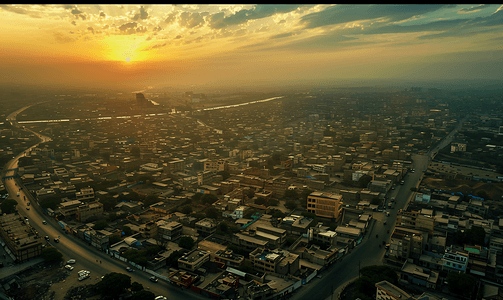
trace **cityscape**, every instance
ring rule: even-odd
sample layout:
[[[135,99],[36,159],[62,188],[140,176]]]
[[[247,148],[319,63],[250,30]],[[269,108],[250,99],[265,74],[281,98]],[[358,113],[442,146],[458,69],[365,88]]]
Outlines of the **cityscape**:
[[[53,300],[88,299],[238,299],[407,300],[500,299],[503,292],[503,87],[502,69],[503,5],[0,5],[3,42],[0,78],[0,161],[2,168],[0,187],[0,298]]]

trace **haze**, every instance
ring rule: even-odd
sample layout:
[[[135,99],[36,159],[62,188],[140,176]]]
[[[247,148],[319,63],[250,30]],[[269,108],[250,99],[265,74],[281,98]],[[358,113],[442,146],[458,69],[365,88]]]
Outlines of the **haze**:
[[[272,87],[299,83],[333,82],[337,84],[358,83],[365,81],[387,81],[408,80],[413,81],[470,80],[499,81],[502,76],[502,29],[503,11],[500,5],[232,5],[1,5],[0,10],[1,37],[0,83],[65,88],[124,88],[140,90],[150,86],[251,86]]]

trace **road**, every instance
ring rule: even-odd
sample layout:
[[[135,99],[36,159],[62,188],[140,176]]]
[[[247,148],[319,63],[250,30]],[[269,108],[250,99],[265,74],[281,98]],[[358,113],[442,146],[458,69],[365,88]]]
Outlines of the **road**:
[[[78,278],[77,271],[85,269],[91,272],[91,279],[82,282],[83,285],[90,281],[96,282],[104,275],[111,272],[124,273],[131,277],[131,281],[140,283],[148,290],[154,293],[156,296],[163,295],[171,299],[179,300],[192,299],[208,299],[198,294],[181,289],[161,280],[157,283],[153,283],[148,279],[152,276],[145,272],[138,270],[131,272],[127,272],[125,268],[128,264],[110,257],[109,255],[94,248],[83,241],[71,235],[65,234],[59,225],[51,218],[46,218],[41,207],[39,207],[36,201],[22,184],[20,180],[12,178],[4,180],[4,184],[11,198],[18,202],[17,208],[20,215],[28,218],[30,226],[34,228],[42,238],[46,236],[50,237],[49,244],[58,249],[63,255],[64,262],[70,259],[76,259],[75,268],[71,277]],[[4,169],[3,176],[8,176],[15,175],[15,170],[18,166],[18,159],[39,145],[39,143],[20,153],[7,163]],[[28,107],[15,111],[6,118],[10,121],[15,121],[15,116]],[[50,137],[31,131],[40,138],[41,142],[51,141]],[[66,291],[59,291],[62,300]],[[53,239],[60,236],[60,242],[56,243]],[[48,224],[43,224],[44,219]]]
[[[403,185],[398,184],[395,189],[389,194],[389,198],[395,197],[396,201],[395,208],[387,210],[391,215],[386,218],[385,213],[374,212],[374,225],[360,244],[353,249],[351,253],[345,255],[342,261],[333,265],[327,270],[322,273],[322,278],[317,278],[296,291],[291,298],[297,300],[328,299],[335,299],[338,297],[333,293],[340,287],[358,277],[359,273],[359,268],[372,265],[381,265],[383,256],[385,251],[384,247],[379,248],[379,244],[383,242],[388,243],[395,224],[398,210],[405,208],[413,195],[411,188],[417,188],[422,179],[429,164],[438,151],[446,146],[450,143],[466,118],[460,122],[456,128],[425,154],[413,154],[410,169],[415,169],[414,172],[409,171],[405,177]],[[385,226],[384,220],[387,221]]]

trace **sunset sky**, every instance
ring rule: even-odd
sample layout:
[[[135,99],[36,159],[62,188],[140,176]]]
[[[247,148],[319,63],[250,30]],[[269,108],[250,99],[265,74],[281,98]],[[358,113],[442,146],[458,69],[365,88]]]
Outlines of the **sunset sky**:
[[[150,86],[259,84],[272,86],[286,81],[311,82],[318,80],[390,79],[429,80],[458,79],[503,79],[503,5],[231,5],[0,5],[0,68],[0,82],[6,83],[72,87],[141,89]]]

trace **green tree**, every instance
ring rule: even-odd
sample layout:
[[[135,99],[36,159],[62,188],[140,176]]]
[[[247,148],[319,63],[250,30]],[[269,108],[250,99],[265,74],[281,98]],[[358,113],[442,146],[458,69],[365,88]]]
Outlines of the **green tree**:
[[[107,221],[105,220],[101,220],[96,222],[93,228],[95,230],[101,230],[105,229],[108,225]]]
[[[142,291],[137,292],[132,295],[131,300],[155,300],[155,294],[149,291],[144,290],[140,290]]]
[[[217,175],[222,175],[224,181],[228,179],[231,176],[229,172],[227,171],[219,171],[218,173],[217,171]]]
[[[134,293],[138,292],[144,289],[143,285],[137,282],[133,282],[131,285],[131,291]]]
[[[125,274],[112,272],[105,275],[101,281],[97,285],[97,289],[100,294],[105,298],[112,299],[118,299],[119,296],[131,287],[131,277]]]
[[[291,210],[297,208],[297,204],[296,201],[290,200],[288,201],[286,201],[285,206],[287,208]]]
[[[100,196],[99,201],[103,206],[104,211],[110,211],[114,209],[117,204],[117,199],[109,195],[105,195],[107,196]]]
[[[54,247],[45,247],[41,252],[41,257],[47,262],[52,263],[59,262],[63,260],[63,255]]]
[[[476,278],[466,273],[462,273],[450,272],[447,277],[448,287],[449,287],[449,291],[458,295],[467,297],[471,298],[475,292],[476,286],[476,282],[477,282]]]
[[[364,174],[366,175],[361,176],[359,180],[358,181],[358,186],[361,188],[366,188],[370,182],[371,180],[372,182],[372,177],[370,175]]]
[[[62,201],[58,198],[49,198],[42,200],[40,205],[42,205],[40,206],[46,209],[49,208],[53,210],[57,209],[57,208],[61,202]]]
[[[179,239],[179,246],[181,247],[189,250],[193,248],[195,243],[192,237],[186,236],[184,236]]]
[[[2,212],[3,213],[10,214],[15,212],[16,211],[17,201],[12,199],[6,199],[0,204],[0,208]]]
[[[186,205],[181,208],[181,212],[185,214],[190,214],[193,210],[191,205]]]
[[[289,199],[298,199],[299,196],[296,190],[292,189],[291,191],[291,189],[287,189],[284,194],[284,198]]]
[[[223,233],[227,233],[229,229],[229,227],[227,223],[225,222],[221,222],[219,225],[219,230]]]
[[[218,199],[218,197],[212,194],[204,194],[201,198],[202,203],[205,204],[211,204],[215,203]]]
[[[207,208],[206,207],[205,211],[204,211],[207,218],[216,219],[219,217],[219,211],[214,207],[212,206]]]

